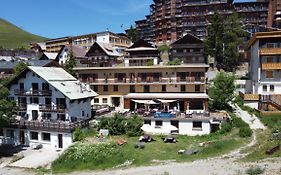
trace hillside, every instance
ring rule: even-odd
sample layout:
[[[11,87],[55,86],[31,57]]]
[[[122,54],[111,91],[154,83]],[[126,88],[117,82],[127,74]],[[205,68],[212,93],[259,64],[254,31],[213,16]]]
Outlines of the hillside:
[[[5,20],[0,18],[0,47],[9,48],[9,49],[14,48],[19,48],[23,46],[27,48],[31,42],[38,42],[46,40],[46,38],[40,36],[34,35],[21,29],[18,27]]]

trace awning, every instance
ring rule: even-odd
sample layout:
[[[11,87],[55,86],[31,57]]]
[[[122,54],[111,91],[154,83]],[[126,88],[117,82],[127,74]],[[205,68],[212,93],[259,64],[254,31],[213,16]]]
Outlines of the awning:
[[[165,99],[173,99],[171,100],[180,99],[208,99],[208,95],[205,93],[130,93],[126,95],[125,94],[124,98],[131,99]]]
[[[152,100],[131,100],[137,103],[146,104],[159,104],[157,103]]]
[[[176,101],[178,100],[168,100],[160,99],[156,99],[162,103],[171,103]]]

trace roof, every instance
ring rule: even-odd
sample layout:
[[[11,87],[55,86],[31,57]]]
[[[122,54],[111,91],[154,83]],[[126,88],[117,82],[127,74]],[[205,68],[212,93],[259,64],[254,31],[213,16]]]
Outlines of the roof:
[[[84,58],[87,52],[86,51],[83,47],[71,45],[67,45],[63,46],[57,55],[58,57],[64,49],[66,49],[70,51],[73,55],[74,57],[79,58]]]
[[[42,50],[46,50],[46,43],[44,42],[41,42],[37,43],[38,47],[39,45]]]
[[[43,53],[47,58],[51,60],[55,60],[58,54],[58,53],[44,52]]]
[[[27,61],[28,65],[33,66],[37,66],[44,67],[49,65],[49,64],[53,62],[53,60],[42,60],[32,59]]]
[[[124,67],[126,66],[120,67],[77,67],[73,69],[75,70],[100,70],[123,69],[156,69],[160,68],[158,69],[177,68],[208,68],[209,66],[209,65],[202,63],[191,63],[191,64],[173,65],[162,65],[144,66],[134,66]]]
[[[89,88],[86,87],[86,85],[81,83],[75,78],[64,70],[65,69],[54,67],[44,67],[28,66],[28,68],[26,69],[16,77],[15,76],[15,80],[19,78],[29,70],[35,73],[43,79],[52,86],[62,93],[68,98],[71,100],[81,99],[94,97],[98,95],[98,94],[93,91]]]
[[[281,40],[281,32],[280,30],[278,31],[262,32],[258,32],[254,33],[254,34],[250,39],[248,43],[247,49],[248,47],[248,49],[257,41],[255,40],[266,38],[280,38]]]
[[[87,54],[86,54],[87,56],[89,52],[94,52],[91,50],[93,50],[95,46],[97,46],[101,48],[108,56],[118,57],[123,56],[118,52],[117,52],[116,48],[113,47],[112,44],[100,42],[95,42],[89,50]]]
[[[125,94],[124,98],[135,99],[192,99],[205,99],[209,98],[207,94],[205,93],[130,93],[126,95]]]
[[[177,40],[170,45],[172,46],[174,44],[203,44],[203,41],[197,37],[189,33],[187,33],[187,34]]]
[[[145,51],[146,49],[146,51],[150,50],[157,51],[157,49],[156,48],[146,47],[136,47],[138,48],[134,48],[126,49],[126,51]]]
[[[129,47],[129,49],[138,48],[144,47],[147,48],[156,48],[150,43],[149,43],[146,41],[142,39],[137,40],[134,44],[133,42],[133,45]]]
[[[14,69],[14,67],[20,62],[18,61],[0,61],[0,69]]]

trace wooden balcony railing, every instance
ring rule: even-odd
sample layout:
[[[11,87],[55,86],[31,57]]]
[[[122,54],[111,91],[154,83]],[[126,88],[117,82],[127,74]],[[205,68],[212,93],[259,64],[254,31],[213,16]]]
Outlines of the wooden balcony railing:
[[[261,48],[260,50],[260,54],[261,56],[266,55],[280,55],[281,53],[281,48]]]
[[[244,100],[247,101],[259,101],[260,99],[260,95],[258,94],[245,94],[241,92],[239,92],[240,97]]]
[[[281,70],[281,63],[262,63],[262,70]]]
[[[25,129],[41,130],[48,131],[67,132],[71,132],[75,130],[75,128],[84,128],[89,126],[89,120],[87,119],[88,120],[83,120],[75,122],[54,121],[32,121],[20,120],[15,122],[10,125],[15,126]]]
[[[23,96],[50,96],[52,95],[52,91],[50,90],[27,90],[15,89],[14,93],[16,94],[14,95]]]
[[[64,113],[66,108],[66,106],[64,105],[40,105],[39,108],[40,111],[45,112],[59,112]]]

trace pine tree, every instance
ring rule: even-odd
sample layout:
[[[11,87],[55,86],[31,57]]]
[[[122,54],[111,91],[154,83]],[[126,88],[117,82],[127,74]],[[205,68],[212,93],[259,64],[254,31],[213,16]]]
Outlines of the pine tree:
[[[70,54],[69,59],[68,59],[63,67],[65,71],[66,71],[73,76],[76,77],[76,72],[72,69],[76,66],[76,62],[75,57],[74,57],[72,52],[70,52]]]
[[[131,25],[129,30],[128,31],[127,35],[128,37],[133,43],[137,41],[139,38],[137,30]]]

